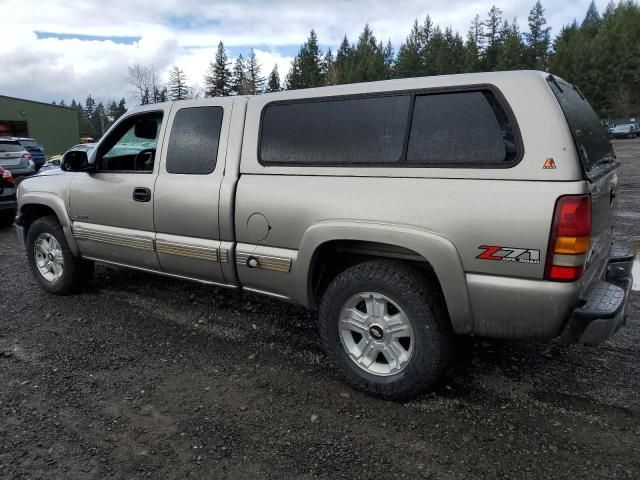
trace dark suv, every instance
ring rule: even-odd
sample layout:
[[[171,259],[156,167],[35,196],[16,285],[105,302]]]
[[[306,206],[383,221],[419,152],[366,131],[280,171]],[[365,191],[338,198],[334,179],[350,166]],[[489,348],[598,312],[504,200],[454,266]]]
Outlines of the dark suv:
[[[21,145],[30,153],[35,166],[35,170],[38,171],[46,162],[45,154],[43,148],[35,139],[26,137],[13,137],[13,139],[17,141]]]

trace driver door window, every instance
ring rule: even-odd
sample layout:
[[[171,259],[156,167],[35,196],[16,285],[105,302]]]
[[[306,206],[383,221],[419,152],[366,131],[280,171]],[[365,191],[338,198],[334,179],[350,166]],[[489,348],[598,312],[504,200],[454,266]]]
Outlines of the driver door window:
[[[125,120],[116,127],[99,147],[96,159],[97,172],[153,173],[158,137],[162,120],[162,112],[153,112],[140,115],[135,115]]]

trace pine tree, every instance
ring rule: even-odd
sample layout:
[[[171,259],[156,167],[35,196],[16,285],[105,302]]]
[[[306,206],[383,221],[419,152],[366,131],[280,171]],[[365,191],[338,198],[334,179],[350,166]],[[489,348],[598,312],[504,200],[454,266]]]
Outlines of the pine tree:
[[[291,69],[286,79],[287,89],[294,89],[316,87],[324,85],[324,79],[322,73],[322,56],[320,52],[317,36],[314,30],[311,30],[310,34],[307,40],[301,47],[298,53],[294,58]]]
[[[596,5],[594,0],[592,0],[588,8],[587,12],[583,21],[581,25],[581,30],[587,33],[592,36],[596,34],[601,23],[602,19],[599,13]]]
[[[401,45],[399,49],[395,67],[395,72],[397,76],[402,78],[407,77],[414,77],[424,74],[424,61],[422,54],[424,49],[423,38],[420,27],[416,18],[409,34],[406,39]]]
[[[386,76],[386,71],[382,43],[378,44],[376,39],[368,24],[366,24],[357,42],[354,53],[351,74],[347,79],[351,82],[364,82],[384,79]]]
[[[250,94],[250,89],[248,80],[246,62],[241,53],[236,60],[233,71],[232,76],[232,92],[238,95],[246,95]]]
[[[205,97],[226,96],[230,95],[232,88],[231,82],[232,80],[232,75],[229,66],[230,66],[223,42],[219,42],[214,62],[210,63],[208,73],[205,77]]]
[[[147,105],[151,103],[151,99],[149,90],[145,86],[145,88],[142,95],[140,99],[140,104],[143,105]]]
[[[174,101],[179,100],[183,100],[191,97],[190,88],[187,83],[187,78],[184,72],[176,65],[174,65],[169,72],[169,80],[167,86],[170,99]]]
[[[550,43],[550,28],[545,26],[547,22],[544,16],[544,9],[538,0],[530,12],[528,18],[529,32],[524,35],[527,43],[526,54],[526,66],[533,69],[544,70],[548,69],[548,62]]]
[[[86,117],[89,119],[92,117],[95,110],[96,105],[95,101],[90,94],[88,97],[86,98],[84,112]]]
[[[267,84],[265,90],[266,93],[271,93],[281,91],[281,85],[280,78],[277,65],[275,65],[268,77]]]
[[[262,93],[264,87],[265,79],[261,75],[261,67],[257,59],[253,47],[246,61],[246,71],[248,91],[249,94],[254,95]]]
[[[351,69],[353,61],[353,55],[354,47],[349,42],[346,35],[345,35],[338,49],[334,60],[328,72],[326,80],[326,84],[331,85],[346,83],[351,74]]]
[[[525,45],[522,38],[517,21],[515,17],[510,25],[505,21],[501,35],[502,41],[502,47],[499,54],[497,66],[498,70],[516,70],[526,68],[527,64]]]
[[[485,28],[483,36],[485,40],[484,63],[483,67],[485,71],[492,71],[496,70],[498,58],[500,55],[500,50],[501,46],[500,41],[500,36],[502,28],[502,10],[494,5],[491,8],[483,25]]]

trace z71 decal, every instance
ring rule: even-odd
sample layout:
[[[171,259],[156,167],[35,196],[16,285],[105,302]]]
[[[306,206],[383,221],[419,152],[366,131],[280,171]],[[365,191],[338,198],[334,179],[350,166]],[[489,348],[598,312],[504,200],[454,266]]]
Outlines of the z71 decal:
[[[481,250],[485,250],[475,258],[482,260],[488,260],[508,262],[513,262],[533,264],[540,264],[540,251],[535,249],[528,249],[509,247],[483,245],[478,247]]]

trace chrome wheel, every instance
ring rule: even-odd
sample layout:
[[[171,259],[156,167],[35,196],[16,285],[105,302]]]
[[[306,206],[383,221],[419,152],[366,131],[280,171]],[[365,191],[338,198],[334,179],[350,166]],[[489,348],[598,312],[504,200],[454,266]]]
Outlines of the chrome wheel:
[[[58,241],[51,235],[47,233],[41,233],[37,238],[34,244],[34,257],[39,273],[48,281],[54,283],[60,279],[63,273],[64,265],[64,259],[61,247]]]
[[[408,364],[413,353],[414,345],[414,334],[410,321],[400,307],[383,294],[367,292],[353,296],[345,303],[340,312],[339,333],[342,344],[350,359],[359,367],[371,374],[382,376],[394,375],[402,371]]]

